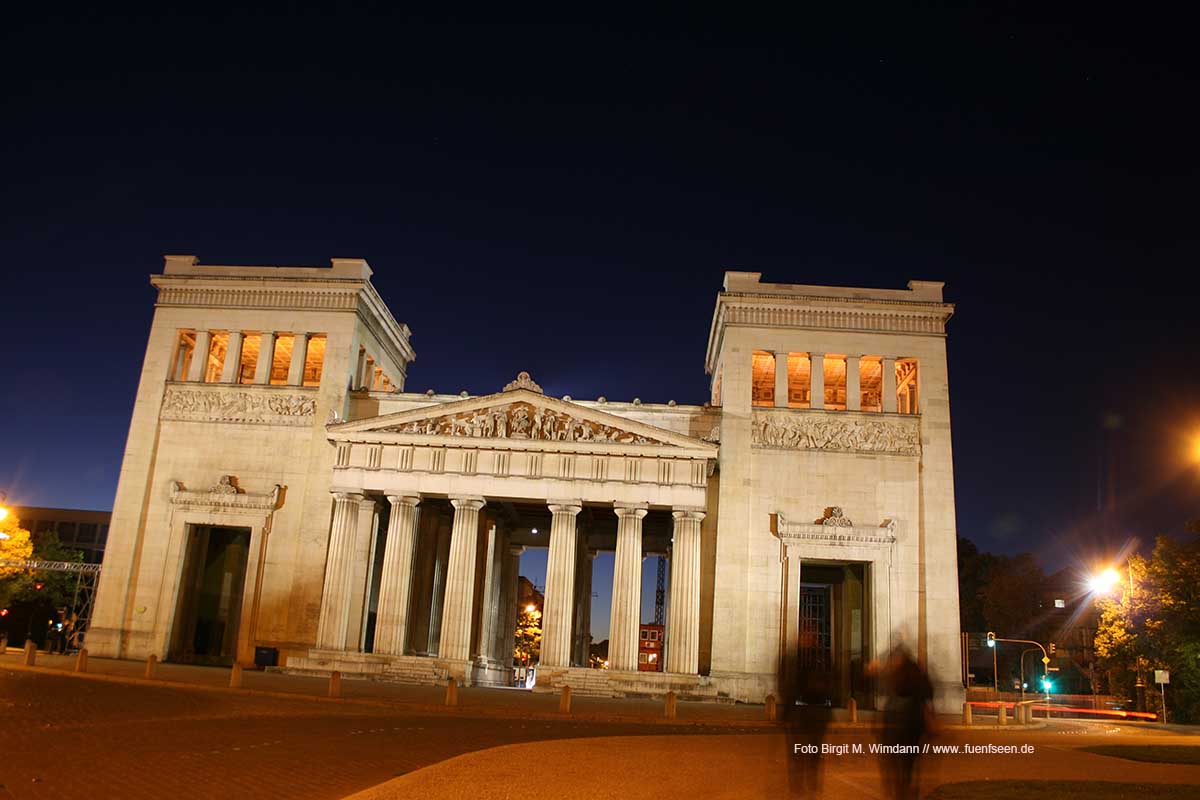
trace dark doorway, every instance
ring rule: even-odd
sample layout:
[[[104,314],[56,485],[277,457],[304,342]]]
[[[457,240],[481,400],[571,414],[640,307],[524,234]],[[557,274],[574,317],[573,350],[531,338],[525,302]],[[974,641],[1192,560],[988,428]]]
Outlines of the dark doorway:
[[[870,708],[872,704],[872,686],[864,667],[872,656],[870,649],[870,625],[867,583],[869,565],[853,562],[807,562],[802,565],[799,605],[799,645],[798,662],[801,670],[813,674],[819,674],[830,690],[830,703],[843,707],[852,696],[860,708]]]
[[[190,526],[173,635],[168,659],[176,662],[221,665],[232,665],[237,653],[237,642],[250,539],[250,529],[212,526]]]

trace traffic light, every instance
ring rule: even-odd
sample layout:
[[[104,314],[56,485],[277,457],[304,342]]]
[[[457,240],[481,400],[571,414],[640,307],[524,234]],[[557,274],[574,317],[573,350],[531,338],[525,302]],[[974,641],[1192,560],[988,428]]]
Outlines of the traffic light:
[[[1049,655],[1056,655],[1056,644],[1053,642],[1049,642]]]
[[[996,637],[994,632],[989,631],[986,635],[986,643],[988,647],[995,647],[995,641]]]
[[[1044,677],[1042,680],[1043,691],[1050,692],[1052,688],[1052,682],[1048,677]]]
[[[44,583],[40,581],[34,582],[34,589],[37,591],[41,591],[44,587]]]
[[[4,609],[0,609],[0,617],[4,617],[8,615],[9,613],[9,609],[7,608],[2,608]]]

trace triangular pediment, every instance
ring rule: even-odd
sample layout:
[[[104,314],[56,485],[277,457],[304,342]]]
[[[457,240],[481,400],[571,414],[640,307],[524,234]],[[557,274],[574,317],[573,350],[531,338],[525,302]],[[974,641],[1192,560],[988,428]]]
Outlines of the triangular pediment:
[[[483,440],[499,440],[553,443],[646,445],[708,451],[715,458],[718,448],[714,444],[658,427],[544,395],[526,388],[517,388],[494,394],[423,407],[329,426],[328,432],[340,434],[399,434],[435,437],[462,437]]]

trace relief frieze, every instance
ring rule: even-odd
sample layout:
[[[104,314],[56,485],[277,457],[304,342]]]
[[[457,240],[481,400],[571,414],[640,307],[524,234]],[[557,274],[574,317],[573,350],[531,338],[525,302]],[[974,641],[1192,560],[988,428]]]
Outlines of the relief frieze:
[[[310,424],[316,408],[316,394],[285,393],[268,389],[255,391],[222,387],[200,388],[188,388],[169,386],[166,391],[160,415],[165,420],[229,422],[304,426]]]
[[[851,412],[832,412],[828,413],[755,411],[752,428],[752,445],[765,448],[796,449],[912,455],[920,455],[919,421],[915,418],[909,419],[893,417],[879,418]]]

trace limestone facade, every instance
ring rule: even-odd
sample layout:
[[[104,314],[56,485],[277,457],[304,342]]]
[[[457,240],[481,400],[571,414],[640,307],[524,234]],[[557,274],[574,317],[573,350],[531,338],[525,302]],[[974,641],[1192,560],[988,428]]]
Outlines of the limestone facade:
[[[527,546],[548,548],[539,685],[613,694],[676,691],[688,696],[760,701],[802,668],[830,670],[843,698],[876,701],[864,664],[904,641],[928,664],[944,709],[961,702],[955,532],[944,327],[953,309],[942,301],[941,283],[912,282],[906,291],[764,284],[757,273],[729,272],[717,299],[706,360],[713,394],[702,406],[549,397],[525,372],[493,394],[478,396],[406,393],[405,381],[414,356],[408,328],[395,320],[370,283],[371,270],[362,260],[334,259],[331,269],[200,266],[193,257],[168,257],[163,273],[151,278],[159,293],[126,448],[89,646],[98,655],[253,661],[255,647],[276,647],[290,670],[346,672],[400,680],[505,682],[511,678],[519,555]],[[637,672],[642,558],[661,552],[671,561],[664,673]],[[608,670],[586,669],[595,552],[615,553]]]

